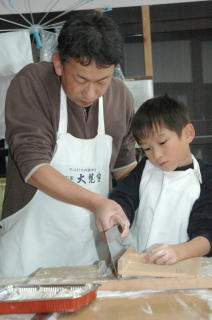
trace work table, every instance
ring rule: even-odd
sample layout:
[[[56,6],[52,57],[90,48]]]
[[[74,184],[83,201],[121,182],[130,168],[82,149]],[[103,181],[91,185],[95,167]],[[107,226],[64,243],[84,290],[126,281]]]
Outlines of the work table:
[[[97,294],[97,299],[81,309],[73,313],[34,314],[16,315],[1,315],[0,319],[15,320],[23,319],[28,320],[78,319],[83,320],[93,319],[104,320],[119,320],[155,319],[159,320],[170,319],[174,320],[183,319],[189,320],[202,319],[210,319],[212,316],[212,263],[210,259],[204,258],[202,273],[199,282],[189,282],[196,288],[190,289],[174,289],[177,285],[181,286],[184,282],[184,287],[189,286],[188,279],[170,279],[169,283],[166,278],[150,278],[126,279],[118,280],[113,276],[98,278],[97,271],[97,266],[75,267],[41,268],[34,276],[23,278],[0,279],[0,287],[10,284],[56,284],[81,283],[95,282],[101,284]]]

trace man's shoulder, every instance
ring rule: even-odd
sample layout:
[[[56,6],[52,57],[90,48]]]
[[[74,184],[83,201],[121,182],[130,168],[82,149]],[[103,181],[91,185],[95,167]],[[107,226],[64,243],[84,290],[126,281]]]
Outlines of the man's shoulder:
[[[112,77],[112,78],[109,88],[110,90],[115,91],[120,90],[118,91],[126,94],[132,95],[130,91],[124,81],[121,80],[115,77]]]
[[[109,101],[113,102],[113,105],[115,101],[118,104],[122,102],[125,103],[127,103],[127,105],[133,105],[133,97],[130,91],[123,81],[117,78],[113,77],[112,78],[111,82],[105,94],[105,98]]]
[[[122,85],[120,86],[124,85],[124,81],[122,81],[122,80],[118,78],[113,76],[111,82],[111,84],[116,85]]]
[[[23,77],[23,76],[30,79],[34,81],[36,78],[40,77],[44,78],[52,74],[52,76],[54,75],[54,71],[53,64],[50,62],[43,61],[41,62],[35,63],[31,63],[27,65],[22,69],[19,71],[15,77],[16,78]]]
[[[14,88],[18,88],[20,86],[23,88],[27,87],[27,90],[32,87],[35,88],[42,94],[42,93],[52,91],[52,89],[56,90],[55,88],[59,87],[60,83],[59,78],[55,73],[53,65],[51,62],[47,62],[43,61],[42,62],[34,63],[26,65],[23,69],[19,71],[14,78],[11,83],[10,87],[14,90]]]

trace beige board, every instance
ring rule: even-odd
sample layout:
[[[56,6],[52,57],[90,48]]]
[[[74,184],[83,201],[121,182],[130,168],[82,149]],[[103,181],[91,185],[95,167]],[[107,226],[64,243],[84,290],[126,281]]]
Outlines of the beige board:
[[[199,277],[201,271],[202,263],[202,258],[198,257],[196,258],[186,259],[172,265],[165,265],[147,264],[142,262],[143,257],[147,254],[143,253],[135,253],[135,246],[130,246],[127,250],[119,259],[117,264],[118,274],[123,275],[146,276],[156,277],[187,278],[194,278]]]
[[[93,283],[97,283],[101,284],[98,290],[101,291],[119,291],[123,292],[153,290],[151,291],[168,290],[201,289],[212,288],[212,258],[202,258],[202,268],[200,276],[196,278],[168,278],[133,276],[124,276],[118,281],[114,275],[107,277],[98,277],[98,266],[69,267],[41,268],[33,277],[29,279],[28,284],[52,284]]]

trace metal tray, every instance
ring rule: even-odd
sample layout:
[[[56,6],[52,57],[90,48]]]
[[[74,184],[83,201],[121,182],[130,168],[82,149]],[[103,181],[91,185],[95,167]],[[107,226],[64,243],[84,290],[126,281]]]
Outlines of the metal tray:
[[[57,285],[9,285],[5,287],[0,289],[0,314],[25,314],[34,313],[73,312],[78,310],[91,302],[96,299],[98,287],[101,285],[99,284],[90,284],[88,289],[86,284],[79,284],[67,285],[59,284]],[[49,289],[55,293],[59,292],[62,289],[68,289],[72,291],[79,289],[83,289],[83,293],[76,293],[75,297],[54,297],[49,299],[45,298],[40,299],[6,300],[4,299],[8,299],[8,294],[15,292],[20,293],[27,292],[32,293],[36,293],[41,287],[44,291]]]

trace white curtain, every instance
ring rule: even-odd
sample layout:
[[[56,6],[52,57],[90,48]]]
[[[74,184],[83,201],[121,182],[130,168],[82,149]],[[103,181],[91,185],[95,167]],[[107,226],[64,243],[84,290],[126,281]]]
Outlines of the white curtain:
[[[11,81],[15,75],[17,73],[26,65],[33,62],[33,59],[31,45],[29,31],[24,29],[23,31],[9,32],[0,34],[0,139],[4,139],[5,135],[5,102],[7,90]]]

